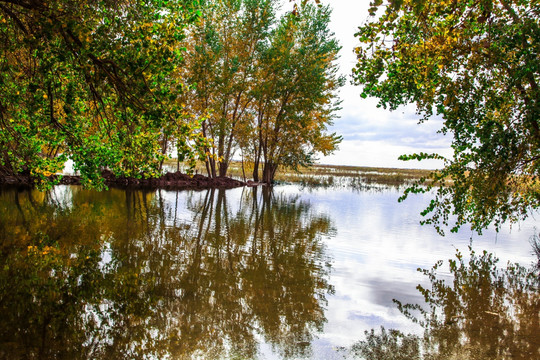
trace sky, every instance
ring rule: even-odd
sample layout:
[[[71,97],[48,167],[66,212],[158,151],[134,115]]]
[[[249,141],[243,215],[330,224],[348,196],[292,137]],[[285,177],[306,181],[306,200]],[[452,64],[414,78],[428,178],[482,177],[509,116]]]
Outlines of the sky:
[[[360,97],[361,87],[351,85],[351,71],[357,61],[352,49],[358,44],[354,36],[358,27],[368,19],[368,8],[370,0],[322,0],[322,4],[329,4],[333,10],[330,27],[341,44],[342,48],[339,61],[341,73],[347,77],[347,82],[340,92],[341,104],[342,109],[330,130],[342,136],[343,140],[336,152],[329,156],[319,158],[319,164],[408,168],[425,168],[432,169],[441,167],[443,162],[432,160],[419,162],[415,160],[406,162],[398,160],[399,155],[422,152],[437,153],[447,157],[451,156],[450,142],[452,138],[437,133],[442,124],[441,119],[433,119],[421,124],[417,124],[420,116],[415,113],[415,105],[410,105],[394,111],[377,108],[377,99],[373,98],[364,99]]]

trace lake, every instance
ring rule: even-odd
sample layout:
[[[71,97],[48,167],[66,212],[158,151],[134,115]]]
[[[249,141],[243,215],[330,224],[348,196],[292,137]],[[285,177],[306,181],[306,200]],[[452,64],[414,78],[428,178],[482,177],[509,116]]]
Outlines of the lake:
[[[495,274],[489,255],[480,256],[485,249],[500,259],[498,266],[504,269],[509,261],[528,267],[536,260],[529,240],[538,233],[534,217],[499,231],[487,230],[480,236],[463,227],[457,234],[438,235],[433,228],[419,225],[421,211],[429,204],[430,194],[413,196],[398,204],[399,189],[374,187],[363,190],[336,188],[304,189],[295,185],[280,185],[273,188],[240,188],[229,190],[181,191],[136,191],[113,189],[102,193],[71,186],[57,186],[48,193],[11,189],[0,189],[0,223],[2,268],[0,272],[0,358],[133,359],[332,359],[353,358],[352,345],[362,340],[372,349],[378,344],[366,342],[366,331],[375,330],[370,340],[383,338],[391,328],[400,331],[384,340],[402,352],[412,339],[423,334],[422,322],[414,322],[415,314],[405,316],[406,309],[393,300],[427,307],[444,297],[444,308],[433,307],[435,313],[446,314],[444,335],[453,334],[457,342],[470,341],[463,351],[493,343],[490,358],[532,358],[540,353],[538,318],[540,309],[537,283],[518,282],[517,270],[495,283],[486,280],[461,293],[471,282],[470,273],[441,266],[432,278],[416,269],[430,269],[439,260],[455,259],[459,250],[464,263],[479,274]],[[429,301],[417,288],[417,284],[430,289],[435,280],[441,280]],[[461,284],[454,289],[450,286],[457,273]],[[509,337],[494,341],[493,330]],[[356,346],[356,354],[367,354],[366,349]],[[487,317],[477,324],[470,319]],[[436,350],[442,354],[440,338]],[[472,257],[469,246],[477,253]]]

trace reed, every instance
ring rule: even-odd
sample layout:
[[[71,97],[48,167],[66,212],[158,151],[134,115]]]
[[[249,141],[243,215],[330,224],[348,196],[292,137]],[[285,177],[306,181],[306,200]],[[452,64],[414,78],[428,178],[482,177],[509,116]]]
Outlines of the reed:
[[[321,165],[317,164],[310,167],[303,167],[297,170],[284,168],[279,170],[275,178],[277,183],[294,183],[309,187],[341,187],[362,188],[380,185],[396,187],[408,186],[422,178],[428,178],[430,173],[434,170],[389,168],[381,167],[370,167],[327,165]],[[250,180],[253,169],[253,165],[249,163],[244,163],[244,168],[242,171],[242,163],[238,161],[232,161],[229,167],[227,176],[239,180]],[[176,162],[173,160],[166,161],[165,166],[165,171],[176,171]],[[194,172],[201,174],[206,174],[206,169],[203,163],[199,163]]]

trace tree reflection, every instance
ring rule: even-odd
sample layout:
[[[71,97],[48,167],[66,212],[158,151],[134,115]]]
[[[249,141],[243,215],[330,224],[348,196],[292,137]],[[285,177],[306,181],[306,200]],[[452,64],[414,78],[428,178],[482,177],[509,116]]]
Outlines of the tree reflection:
[[[100,246],[94,239],[94,234],[100,229],[101,220],[90,205],[69,209],[54,201],[48,194],[12,191],[3,191],[0,195],[0,257],[2,266],[0,270],[0,310],[2,317],[0,324],[0,357],[12,359],[27,358],[78,358],[86,356],[82,347],[98,329],[99,323],[87,316],[86,307],[95,306],[101,296],[103,275],[99,265]]]
[[[312,214],[309,204],[293,196],[277,195],[258,189],[246,189],[238,204],[231,204],[224,189],[190,193],[187,208],[170,199],[171,193],[114,190],[98,193],[71,187],[59,187],[61,194],[8,191],[0,192],[0,255],[3,266],[0,270],[0,311],[4,314],[0,326],[0,358],[141,358],[156,357],[191,358],[198,356],[209,358],[257,358],[259,338],[264,338],[283,358],[309,355],[309,345],[315,333],[322,328],[327,293],[333,291],[327,281],[329,268],[321,238],[332,230],[330,218]],[[178,215],[190,211],[192,219],[181,221]]]
[[[420,270],[430,279],[431,287],[425,288],[419,285],[418,289],[425,298],[427,309],[417,304],[403,304],[395,300],[401,312],[424,328],[424,336],[407,335],[395,330],[388,331],[383,328],[378,333],[373,330],[366,332],[366,340],[356,343],[350,350],[355,356],[371,360],[424,359],[436,360],[449,359],[520,359],[527,360],[540,358],[540,328],[539,324],[540,308],[539,277],[538,270],[534,266],[529,269],[516,264],[511,264],[505,269],[498,269],[497,264],[498,260],[485,251],[480,255],[471,250],[470,258],[467,262],[461,253],[457,251],[456,258],[449,260],[449,269],[452,276],[450,280],[439,273],[444,262],[438,261],[431,270]]]

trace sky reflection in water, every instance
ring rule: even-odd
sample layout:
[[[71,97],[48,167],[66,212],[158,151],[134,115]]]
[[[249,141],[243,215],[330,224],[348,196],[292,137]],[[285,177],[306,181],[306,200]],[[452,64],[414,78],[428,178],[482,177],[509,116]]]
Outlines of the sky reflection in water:
[[[97,193],[74,187],[57,187],[49,194],[2,190],[0,214],[1,254],[4,267],[1,274],[3,323],[1,330],[0,357],[141,358],[145,356],[187,358],[197,355],[207,358],[231,357],[254,358],[342,358],[336,349],[364,338],[364,331],[382,326],[419,334],[421,329],[400,313],[393,299],[406,303],[424,303],[416,284],[429,285],[429,280],[417,271],[418,267],[429,269],[437,260],[453,258],[457,247],[465,254],[472,234],[466,230],[440,238],[432,228],[419,226],[420,212],[429,200],[428,196],[417,196],[397,205],[398,190],[356,191],[335,189],[301,190],[295,186],[277,186],[271,194],[259,189],[237,189],[225,191],[133,192],[119,190]],[[529,239],[535,232],[532,219],[512,229],[505,228],[498,234],[488,230],[483,236],[473,236],[473,249],[491,251],[501,259],[501,265],[513,260],[527,265],[533,261]],[[449,278],[449,272],[439,271],[440,276]]]

